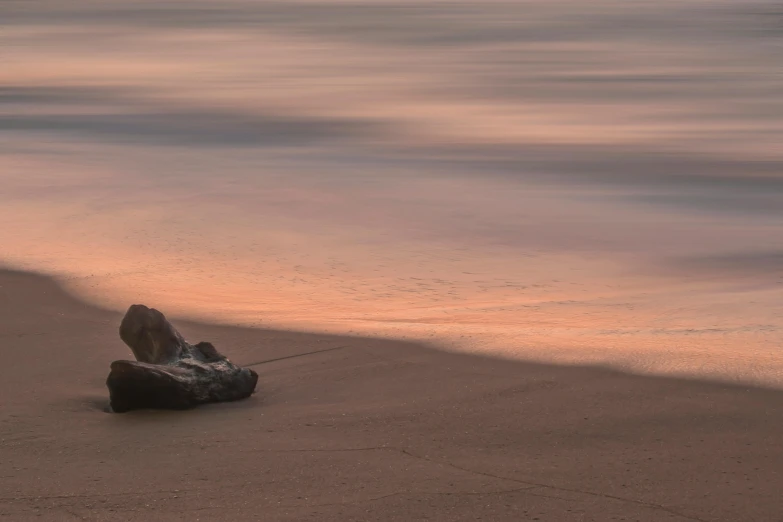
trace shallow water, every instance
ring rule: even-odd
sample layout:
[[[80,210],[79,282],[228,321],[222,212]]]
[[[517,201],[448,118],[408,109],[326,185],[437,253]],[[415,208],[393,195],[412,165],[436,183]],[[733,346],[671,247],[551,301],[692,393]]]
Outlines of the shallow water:
[[[690,374],[783,385],[783,12],[776,1],[557,1],[459,2],[215,1],[117,3],[4,1],[0,7],[0,45],[5,51],[0,81],[0,260],[12,266],[56,273],[79,295],[116,309],[141,301],[173,315],[252,325],[382,335],[429,340],[449,347],[545,361],[602,363],[641,372]]]

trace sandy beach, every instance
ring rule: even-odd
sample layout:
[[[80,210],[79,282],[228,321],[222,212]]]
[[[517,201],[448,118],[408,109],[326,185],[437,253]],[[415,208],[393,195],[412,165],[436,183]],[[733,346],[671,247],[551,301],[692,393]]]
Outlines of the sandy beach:
[[[110,361],[132,356],[116,335],[121,314],[95,308],[68,295],[51,278],[7,270],[0,273],[0,329],[2,336],[0,439],[0,520],[227,520],[409,521],[413,520],[670,521],[772,521],[783,512],[783,452],[779,451],[783,430],[783,392],[700,381],[630,375],[608,369],[534,364],[440,351],[424,346],[384,340],[217,326],[177,321],[178,328],[191,340],[210,340],[239,365],[315,351],[319,353],[251,366],[261,375],[256,395],[245,401],[178,412],[146,411],[108,414],[105,381]]]
[[[783,131],[783,26],[779,0],[134,0],[0,0],[0,238],[0,426],[0,520],[367,521],[626,521],[775,522],[783,519]],[[190,341],[210,341],[233,361],[260,373],[258,391],[248,400],[176,412],[108,413],[106,379],[111,361],[132,356],[117,334],[122,314],[134,302],[161,309]]]

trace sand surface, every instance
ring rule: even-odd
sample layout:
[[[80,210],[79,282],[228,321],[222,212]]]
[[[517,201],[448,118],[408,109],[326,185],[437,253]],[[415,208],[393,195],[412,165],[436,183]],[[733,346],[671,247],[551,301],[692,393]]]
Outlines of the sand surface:
[[[110,361],[131,356],[116,334],[120,316],[73,299],[49,278],[12,271],[0,271],[0,464],[0,520],[323,521],[503,520],[578,521],[773,521],[783,512],[783,451],[783,392],[661,377],[634,376],[604,369],[533,364],[445,352],[401,342],[176,322],[189,340],[211,340],[235,362],[243,364],[319,350],[323,353],[252,366],[261,374],[259,390],[250,400],[180,412],[105,413],[107,394],[104,383]]]

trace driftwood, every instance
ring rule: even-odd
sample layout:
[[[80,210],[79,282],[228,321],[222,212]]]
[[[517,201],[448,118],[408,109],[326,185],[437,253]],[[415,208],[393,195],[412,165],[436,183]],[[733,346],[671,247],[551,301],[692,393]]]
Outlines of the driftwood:
[[[258,377],[257,373],[250,369],[238,367],[218,352],[212,344],[203,341],[195,345],[188,344],[161,312],[142,305],[131,305],[120,326],[120,337],[131,349],[137,361],[118,360],[112,363],[111,370],[106,383],[109,388],[111,407],[114,412],[122,412],[142,408],[184,409],[211,402],[233,401],[249,397],[255,389]]]

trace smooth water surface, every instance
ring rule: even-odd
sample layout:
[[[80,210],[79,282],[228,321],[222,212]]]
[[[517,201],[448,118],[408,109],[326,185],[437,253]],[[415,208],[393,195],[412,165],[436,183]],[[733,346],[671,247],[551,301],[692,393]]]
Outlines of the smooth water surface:
[[[0,260],[12,266],[54,272],[82,296],[118,310],[139,301],[173,315],[249,325],[370,334],[430,340],[448,347],[547,361],[604,363],[636,371],[696,374],[783,385],[783,11],[778,2],[685,0],[354,1],[3,1],[0,5]]]

